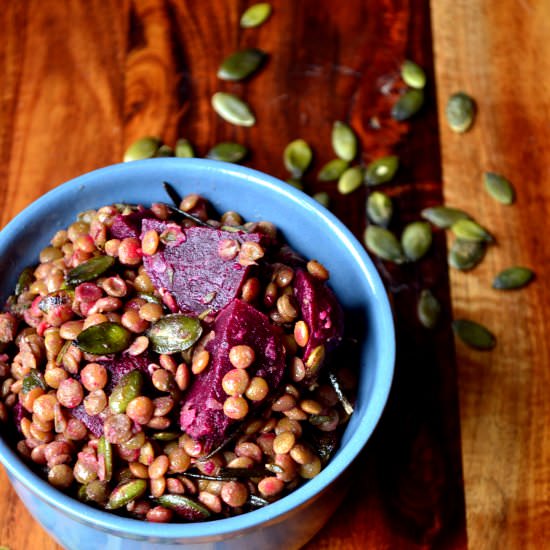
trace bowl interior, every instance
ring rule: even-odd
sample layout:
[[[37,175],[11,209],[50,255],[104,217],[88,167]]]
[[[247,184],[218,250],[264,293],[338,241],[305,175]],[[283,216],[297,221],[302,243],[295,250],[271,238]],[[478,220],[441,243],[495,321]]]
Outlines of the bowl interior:
[[[236,209],[247,221],[268,220],[276,224],[290,245],[305,257],[317,259],[329,268],[331,274],[330,283],[341,303],[350,315],[348,322],[353,322],[362,334],[359,391],[356,407],[344,435],[340,449],[321,474],[284,498],[268,507],[232,518],[199,524],[172,524],[164,526],[162,536],[201,536],[213,532],[220,534],[248,528],[278,516],[302,504],[335,479],[346,468],[368,440],[383,410],[392,380],[395,349],[393,325],[386,293],[373,265],[362,247],[345,227],[329,212],[312,199],[294,188],[266,175],[243,167],[205,160],[166,158],[111,166],[79,177],[55,189],[39,199],[13,220],[0,234],[0,297],[3,301],[11,293],[18,275],[25,266],[37,263],[39,251],[46,246],[56,230],[64,228],[72,222],[78,212],[117,202],[150,204],[155,201],[169,202],[162,188],[162,181],[170,182],[182,195],[195,192],[207,197],[219,212]],[[6,444],[0,439],[0,458],[11,474],[42,497],[67,513],[84,521],[90,521],[105,529],[147,536],[153,531],[159,537],[158,528],[145,522],[122,518],[90,508],[58,492],[24,466]]]

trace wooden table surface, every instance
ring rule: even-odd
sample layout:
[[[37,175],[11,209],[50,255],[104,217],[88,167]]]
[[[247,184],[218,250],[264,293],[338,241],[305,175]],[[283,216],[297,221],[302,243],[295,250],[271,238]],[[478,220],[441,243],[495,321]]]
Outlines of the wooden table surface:
[[[170,145],[180,136],[192,140],[201,156],[218,141],[235,140],[248,145],[252,152],[246,164],[285,179],[281,154],[287,142],[301,136],[313,146],[316,164],[305,179],[308,191],[329,191],[334,212],[360,237],[365,226],[364,207],[366,188],[350,196],[339,196],[334,185],[316,182],[316,170],[332,157],[329,133],[334,120],[348,120],[360,137],[363,163],[393,151],[400,156],[402,167],[394,184],[386,187],[399,208],[395,230],[419,216],[420,208],[442,202],[465,209],[490,229],[497,238],[483,263],[470,273],[447,271],[445,233],[436,230],[432,252],[417,265],[400,267],[377,263],[394,305],[398,343],[396,378],[388,406],[377,430],[354,467],[357,482],[343,506],[307,547],[311,549],[406,548],[543,548],[550,544],[550,461],[549,346],[544,330],[550,323],[550,247],[545,243],[550,207],[550,111],[550,3],[531,0],[449,0],[323,0],[273,0],[273,17],[259,29],[239,30],[238,18],[249,2],[216,0],[7,0],[0,11],[0,227],[45,191],[83,172],[120,161],[127,145],[142,135],[158,135]],[[0,544],[15,550],[59,548],[31,518],[0,473]],[[398,67],[408,57],[425,66],[429,81],[425,108],[411,123],[396,123],[387,115],[399,89]],[[266,50],[271,57],[261,72],[244,83],[232,84],[216,80],[216,68],[223,57],[238,48],[253,46]],[[247,97],[259,120],[251,130],[231,126],[212,113],[210,96],[221,89]],[[462,136],[449,131],[442,113],[449,94],[464,89],[477,100],[478,114],[474,128]],[[492,352],[475,352],[452,339],[451,316],[475,319],[490,327],[499,342]],[[520,291],[504,293],[490,289],[493,274],[510,265],[530,265],[538,274],[534,283]],[[413,310],[421,288],[431,287],[444,306],[440,327],[431,333],[419,327]],[[501,206],[482,191],[482,172],[499,171],[515,183],[518,201],[512,206]]]

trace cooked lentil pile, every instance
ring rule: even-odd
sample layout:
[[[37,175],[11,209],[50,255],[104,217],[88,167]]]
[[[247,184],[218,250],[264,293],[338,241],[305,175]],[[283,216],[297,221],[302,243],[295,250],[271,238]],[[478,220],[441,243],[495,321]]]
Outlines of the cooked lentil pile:
[[[154,522],[205,520],[239,514],[274,501],[318,474],[337,448],[341,429],[353,410],[341,391],[352,394],[356,379],[344,354],[342,309],[327,284],[328,270],[315,260],[306,261],[282,242],[271,222],[246,222],[234,211],[216,218],[207,199],[189,194],[176,209],[160,202],[150,206],[112,205],[81,213],[71,226],[56,233],[40,255],[40,264],[24,270],[0,317],[0,421],[17,442],[17,451],[55,486],[101,508]],[[334,355],[338,347],[338,366]]]

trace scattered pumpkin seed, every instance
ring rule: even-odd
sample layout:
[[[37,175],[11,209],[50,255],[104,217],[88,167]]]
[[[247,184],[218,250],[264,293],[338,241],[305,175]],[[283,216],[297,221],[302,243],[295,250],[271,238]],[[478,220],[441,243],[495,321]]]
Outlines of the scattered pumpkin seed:
[[[145,492],[147,488],[147,481],[143,479],[134,479],[118,486],[113,490],[105,507],[108,510],[113,510],[121,508],[130,502],[142,496]]]
[[[376,185],[386,183],[392,180],[399,167],[399,158],[394,155],[390,155],[374,160],[367,166],[365,176],[365,182],[369,185]]]
[[[259,68],[265,59],[267,54],[261,50],[256,48],[247,48],[249,49],[240,50],[232,54],[223,60],[219,68],[217,74],[219,79],[231,81],[239,81],[249,76]]]
[[[222,118],[228,122],[238,126],[252,127],[256,122],[255,117],[247,103],[246,103],[234,94],[222,92],[218,92],[213,95],[211,100],[212,106],[216,113]]]
[[[111,481],[112,476],[113,472],[113,451],[111,443],[103,435],[98,439],[98,444],[97,451],[98,459],[103,460],[104,481],[108,482]]]
[[[453,243],[449,251],[448,258],[448,262],[453,268],[465,271],[472,269],[481,262],[485,254],[487,246],[485,242],[473,241],[468,241],[460,239],[456,239]]]
[[[320,181],[334,181],[338,179],[344,172],[349,166],[348,162],[342,159],[338,158],[330,161],[323,166],[320,171],[317,179]]]
[[[493,281],[492,286],[494,289],[503,290],[519,289],[527,285],[534,278],[534,272],[528,268],[518,266],[514,266],[506,269],[500,272]]]
[[[387,227],[390,223],[393,212],[393,205],[390,197],[387,195],[379,191],[374,191],[368,196],[366,207],[367,215],[370,221],[380,226]]]
[[[105,322],[97,325],[92,325],[81,332],[74,341],[73,343],[83,351],[89,353],[96,355],[111,354],[121,352],[128,348],[132,339],[132,333],[120,324],[113,322]]]
[[[176,141],[175,150],[175,156],[179,158],[194,158],[194,152],[193,148],[191,144],[186,138],[181,138]]]
[[[235,163],[240,161],[247,155],[247,149],[245,146],[238,143],[230,142],[223,142],[214,146],[207,154],[207,158],[214,160]]]
[[[299,190],[303,191],[304,187],[303,183],[300,179],[296,178],[289,178],[285,181],[289,184]]]
[[[424,94],[422,90],[410,89],[405,92],[393,106],[391,112],[391,116],[398,121],[404,121],[410,118],[420,110],[424,101]]]
[[[156,499],[161,506],[171,509],[179,515],[186,517],[192,516],[195,519],[206,519],[212,514],[208,509],[201,504],[183,495],[177,494],[165,494],[160,496]]]
[[[405,259],[404,253],[401,245],[393,233],[386,229],[374,225],[370,225],[365,229],[364,241],[367,249],[380,258],[397,263],[403,263]]]
[[[155,156],[161,144],[159,137],[146,136],[141,138],[140,138],[134,142],[129,146],[124,154],[123,160],[125,162],[150,158]]]
[[[109,407],[113,413],[124,413],[128,405],[132,400],[140,395],[144,384],[144,378],[142,373],[138,368],[123,375],[112,391],[109,397]]]
[[[487,230],[471,219],[460,219],[451,226],[452,231],[458,239],[477,242],[482,241],[489,242],[493,241],[493,237]]]
[[[115,264],[115,258],[105,255],[101,255],[92,258],[74,268],[67,273],[65,280],[67,285],[74,286],[78,285],[82,283],[96,279],[110,269]]]
[[[420,323],[425,327],[431,329],[435,327],[439,318],[441,311],[441,306],[439,302],[429,289],[422,289],[417,306],[417,313]]]
[[[27,290],[30,286],[34,280],[34,268],[30,267],[26,267],[21,273],[18,278],[15,288],[15,295],[18,296]]]
[[[340,177],[338,181],[337,187],[338,191],[342,194],[347,194],[351,193],[356,190],[361,186],[363,182],[364,172],[364,168],[361,166],[354,166],[347,169]]]
[[[475,104],[472,98],[464,92],[458,92],[451,95],[447,103],[445,112],[448,124],[452,130],[458,133],[462,133],[467,131],[473,123],[475,115]]]
[[[453,321],[452,326],[455,333],[465,344],[472,348],[480,350],[489,350],[495,347],[496,340],[493,334],[484,326],[476,322],[465,319],[460,319]]]
[[[424,70],[417,64],[410,60],[405,60],[401,67],[401,76],[404,82],[409,86],[416,89],[424,89],[426,82],[426,76]]]
[[[155,156],[158,157],[173,157],[174,155],[174,150],[169,146],[165,144],[164,144],[159,147]]]
[[[268,19],[272,12],[272,8],[270,4],[266,2],[262,2],[253,5],[246,9],[242,15],[240,21],[241,28],[251,28],[256,27],[264,23]]]
[[[416,261],[423,257],[426,254],[430,247],[432,242],[432,234],[431,225],[427,222],[417,221],[411,223],[406,226],[402,234],[401,243],[403,250],[408,259],[412,261]]]
[[[172,314],[165,316],[152,324],[147,333],[153,351],[160,354],[167,354],[180,352],[189,348],[198,340],[202,333],[202,327],[198,319],[180,314]]]
[[[313,198],[322,205],[326,208],[329,208],[330,202],[330,198],[328,193],[326,192],[318,192],[313,195]]]
[[[444,206],[436,206],[423,209],[421,212],[421,216],[436,226],[445,229],[450,228],[456,221],[463,219],[469,219],[470,217],[467,213],[461,210]]]
[[[357,153],[357,138],[351,127],[347,124],[341,121],[337,121],[333,123],[332,134],[332,146],[334,151],[339,158],[345,161],[349,162],[353,160]]]
[[[492,198],[505,205],[509,205],[513,203],[515,198],[515,193],[512,184],[505,178],[502,175],[495,173],[488,172],[484,174],[484,185],[486,190]]]
[[[312,150],[306,141],[302,139],[296,139],[288,144],[285,148],[283,155],[283,158],[286,169],[290,172],[293,178],[299,179],[304,173],[310,165],[312,158]]]

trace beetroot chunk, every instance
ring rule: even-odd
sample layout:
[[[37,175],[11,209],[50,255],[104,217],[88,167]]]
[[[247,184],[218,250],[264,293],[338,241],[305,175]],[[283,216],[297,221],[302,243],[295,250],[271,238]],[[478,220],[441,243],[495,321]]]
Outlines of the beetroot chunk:
[[[154,219],[156,218],[153,212],[148,209],[144,209],[124,215],[120,214],[115,217],[112,225],[110,228],[110,232],[111,238],[121,239],[133,237],[138,238],[141,231],[142,221],[145,219]]]
[[[250,377],[257,376],[264,378],[268,384],[271,392],[276,390],[282,378],[285,366],[285,354],[280,332],[270,322],[266,316],[244,301],[236,299],[221,311],[216,319],[213,329],[215,336],[205,345],[210,354],[210,363],[207,369],[197,376],[186,394],[181,412],[180,423],[181,428],[194,439],[204,443],[204,450],[208,451],[220,444],[226,437],[229,429],[236,421],[225,416],[222,406],[227,396],[222,387],[222,380],[225,374],[234,368],[229,360],[229,350],[236,345],[248,345],[255,350],[255,361],[247,370]],[[258,405],[249,402],[250,410]]]
[[[167,292],[173,297],[182,313],[198,315],[207,310],[214,315],[236,297],[250,268],[239,263],[239,249],[241,244],[247,241],[262,243],[266,236],[256,233],[232,232],[206,227],[193,227],[185,229],[181,234],[174,234],[169,223],[145,219],[142,226],[142,239],[147,230],[154,230],[161,234],[161,241],[163,232],[168,232],[170,240],[164,239],[166,245],[161,245],[155,254],[143,257],[144,267],[155,287],[164,297]]]

